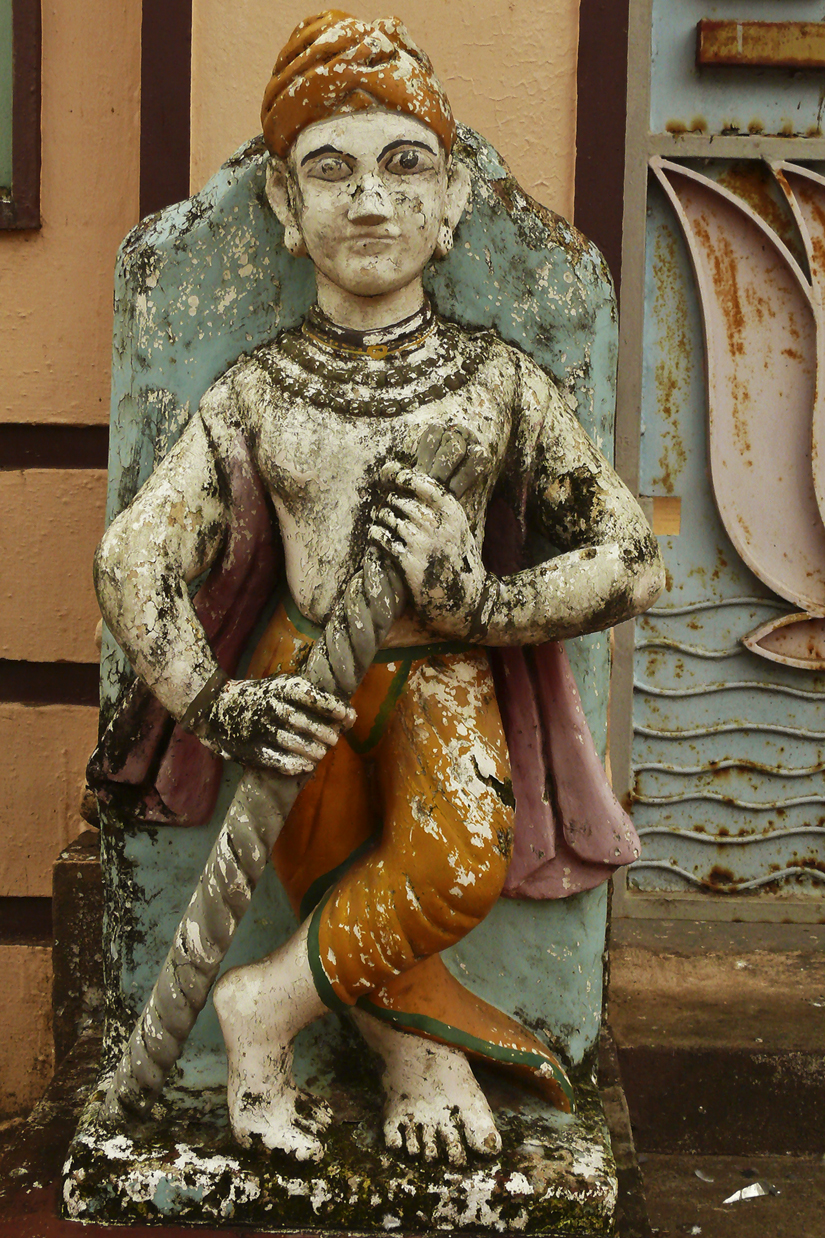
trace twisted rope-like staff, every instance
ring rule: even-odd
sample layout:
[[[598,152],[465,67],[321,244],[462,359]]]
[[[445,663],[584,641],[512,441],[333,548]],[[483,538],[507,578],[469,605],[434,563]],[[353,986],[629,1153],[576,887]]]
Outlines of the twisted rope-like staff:
[[[125,1111],[144,1115],[157,1099],[207,998],[291,807],[311,773],[292,776],[246,768],[145,1008],[132,1032],[106,1094],[105,1111],[111,1118],[122,1118]],[[390,560],[372,545],[328,618],[323,634],[313,645],[303,673],[314,686],[348,700],[359,686],[394,623],[406,609],[407,591],[402,577]],[[422,434],[416,464],[460,498],[478,474],[473,452],[463,431],[432,428]]]

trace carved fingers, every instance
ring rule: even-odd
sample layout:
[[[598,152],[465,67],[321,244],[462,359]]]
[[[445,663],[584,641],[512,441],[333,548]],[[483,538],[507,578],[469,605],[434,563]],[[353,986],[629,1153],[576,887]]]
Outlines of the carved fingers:
[[[454,495],[441,483],[419,471],[388,463],[382,471],[381,480],[388,490],[385,500],[377,512],[369,533],[370,539],[396,561],[408,584],[415,607],[433,629],[446,635],[463,636],[469,632],[487,578],[478,545],[464,509]],[[458,458],[444,451],[445,468]],[[459,464],[463,470],[469,465],[465,455]]]
[[[237,760],[243,764],[273,769],[290,776],[311,772],[336,742],[341,731],[351,726],[355,718],[354,711],[338,698],[317,688],[300,675],[278,675],[260,680],[230,680],[220,692],[197,731],[203,742],[226,758]]]
[[[483,477],[490,464],[488,452],[476,441],[472,441],[464,430],[433,425],[424,431],[419,441],[416,462],[419,471],[445,486],[456,498],[461,499],[473,483]]]

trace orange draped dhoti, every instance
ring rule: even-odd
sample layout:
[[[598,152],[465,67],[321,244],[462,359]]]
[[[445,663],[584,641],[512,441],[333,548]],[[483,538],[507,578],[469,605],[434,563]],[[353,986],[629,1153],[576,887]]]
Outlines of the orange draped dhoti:
[[[273,863],[300,918],[312,915],[309,937],[310,963],[320,997],[332,1010],[356,1006],[401,1029],[439,1040],[524,1078],[559,1107],[570,1110],[573,1090],[553,1053],[520,1024],[470,992],[448,972],[438,953],[461,939],[485,917],[500,895],[512,851],[514,804],[507,751],[486,651],[457,644],[382,650],[352,700],[358,718],[349,733],[325,757],[297,799],[273,850]],[[249,674],[255,677],[299,671],[318,632],[289,602],[278,609],[253,657]]]

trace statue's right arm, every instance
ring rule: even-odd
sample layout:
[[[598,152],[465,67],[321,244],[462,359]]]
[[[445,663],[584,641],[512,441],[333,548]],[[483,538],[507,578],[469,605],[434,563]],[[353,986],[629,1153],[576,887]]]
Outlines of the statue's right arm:
[[[214,443],[221,435],[220,402],[228,396],[221,382],[213,387],[179,440],[129,505],[112,523],[100,543],[95,560],[95,581],[101,613],[135,670],[166,709],[214,751],[228,759],[293,775],[312,770],[354,718],[346,703],[314,686],[300,675],[279,675],[261,680],[227,680],[220,669],[189,597],[188,583],[216,562],[233,516],[226,500]]]
[[[137,673],[174,718],[181,719],[218,670],[217,662],[189,598],[187,583],[214,563],[228,529],[230,514],[222,494],[214,453],[200,413],[195,414],[181,437],[128,506],[110,525],[98,548],[94,566],[95,583],[101,614]]]

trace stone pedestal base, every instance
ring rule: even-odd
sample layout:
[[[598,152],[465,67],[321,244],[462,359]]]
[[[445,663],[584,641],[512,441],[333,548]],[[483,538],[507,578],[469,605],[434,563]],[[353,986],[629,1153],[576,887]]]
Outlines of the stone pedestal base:
[[[574,1118],[558,1114],[541,1101],[490,1075],[479,1075],[503,1137],[502,1154],[488,1161],[474,1158],[466,1169],[454,1169],[443,1163],[424,1165],[387,1152],[381,1135],[378,1079],[363,1050],[341,1054],[340,1036],[337,1045],[319,1040],[303,1054],[296,1075],[331,1102],[337,1119],[327,1136],[325,1157],[319,1164],[299,1164],[281,1155],[240,1149],[231,1141],[223,1088],[170,1086],[148,1121],[118,1130],[101,1125],[99,1090],[86,1107],[66,1161],[62,1192],[64,1216],[87,1222],[150,1223],[183,1222],[214,1226],[250,1225],[265,1231],[379,1233],[533,1234],[603,1238],[611,1233],[617,1193],[616,1171],[598,1092],[589,1080],[577,1080],[578,1112]]]

